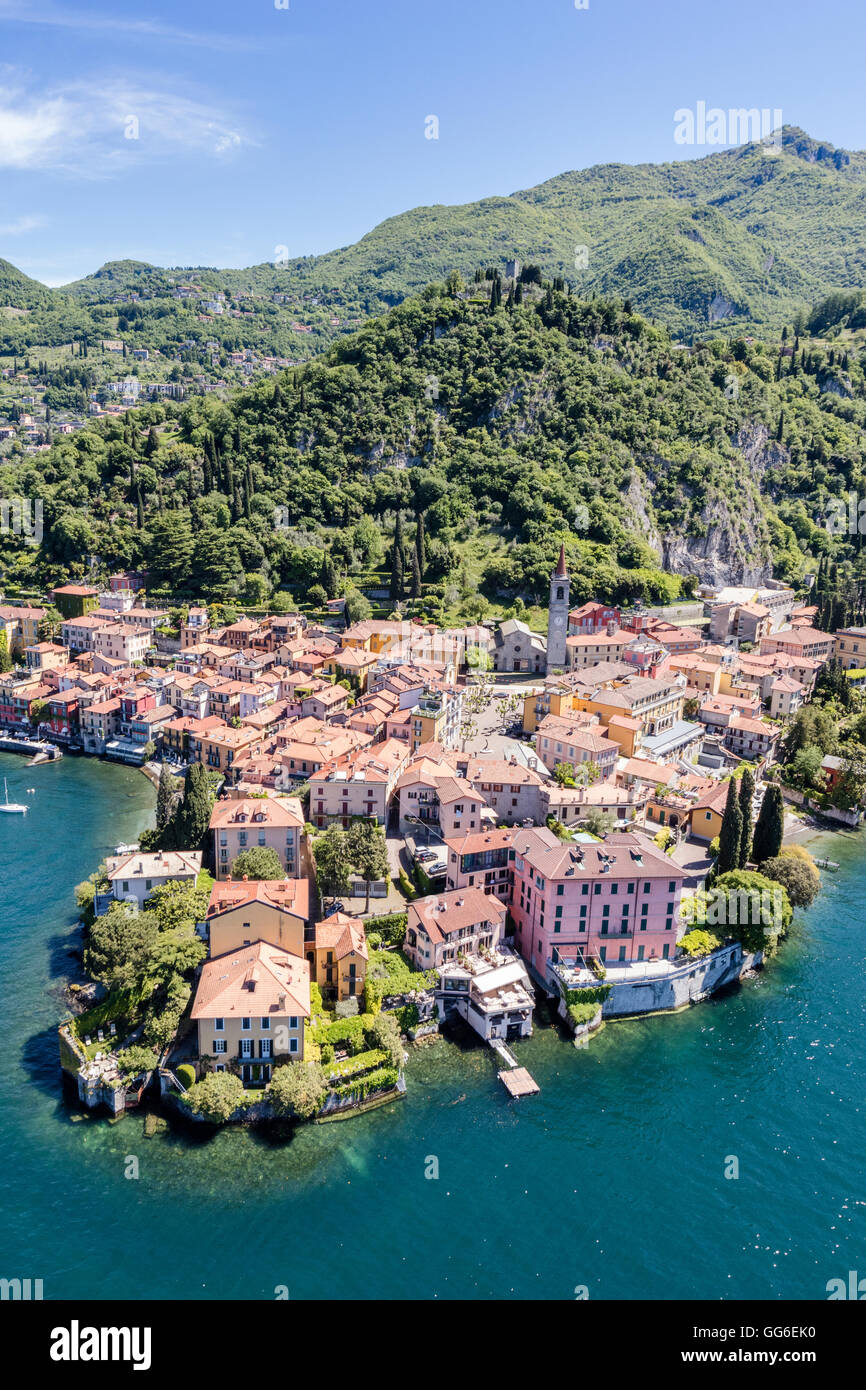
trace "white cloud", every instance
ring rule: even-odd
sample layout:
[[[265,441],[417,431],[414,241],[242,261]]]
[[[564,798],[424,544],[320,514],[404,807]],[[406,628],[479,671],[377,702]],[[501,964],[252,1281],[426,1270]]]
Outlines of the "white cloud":
[[[0,224],[0,236],[14,236],[21,235],[45,226],[46,220],[43,216],[27,214],[20,216],[13,221],[5,224]]]
[[[186,31],[157,21],[87,11],[61,10],[40,3],[37,7],[31,7],[19,0],[0,0],[0,22],[38,25],[68,29],[83,33],[95,31],[104,34],[117,33],[227,52],[259,49],[263,45],[242,36],[216,34],[204,29],[199,32]]]
[[[88,84],[70,84],[43,94],[31,94],[0,85],[0,168],[59,171],[98,178],[115,172],[135,161],[153,162],[185,151],[193,155],[226,157],[251,141],[219,111],[195,99],[166,90],[157,90],[118,79]]]

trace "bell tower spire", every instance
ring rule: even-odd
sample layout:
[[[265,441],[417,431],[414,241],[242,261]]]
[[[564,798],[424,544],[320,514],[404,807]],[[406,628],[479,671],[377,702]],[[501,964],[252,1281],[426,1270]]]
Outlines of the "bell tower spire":
[[[565,668],[567,664],[567,625],[569,606],[570,579],[568,575],[564,546],[563,542],[560,551],[559,560],[551,578],[547,641],[547,672]]]

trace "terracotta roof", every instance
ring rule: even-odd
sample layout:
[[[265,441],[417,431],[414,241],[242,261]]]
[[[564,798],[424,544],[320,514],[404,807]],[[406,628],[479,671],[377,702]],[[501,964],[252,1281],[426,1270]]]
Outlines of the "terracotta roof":
[[[315,949],[333,950],[338,961],[353,953],[360,955],[364,960],[368,959],[368,951],[363,923],[359,919],[340,912],[337,912],[317,923],[315,929]]]
[[[235,879],[229,878],[213,885],[207,909],[207,918],[234,910],[248,903],[256,901],[305,919],[309,916],[309,883],[308,879],[261,880]]]
[[[685,879],[689,874],[669,858],[644,835],[632,832],[608,834],[602,842],[587,844],[560,841],[550,830],[537,828],[518,831],[514,836],[514,846],[517,856],[524,858],[537,872],[546,878],[557,880],[567,877],[590,878],[652,878]]]
[[[446,838],[445,842],[450,850],[459,856],[467,854],[476,854],[511,847],[514,830],[510,827],[503,827],[495,830],[472,832],[458,837]]]
[[[502,923],[506,915],[506,908],[499,900],[475,887],[468,887],[416,900],[408,905],[408,927],[422,930],[434,944],[443,941],[453,932],[485,922]]]
[[[228,1017],[309,1017],[311,1011],[309,969],[306,961],[266,942],[262,941],[204,962],[191,1015],[193,1019]]]
[[[303,828],[305,821],[300,801],[296,798],[283,797],[259,797],[243,799],[226,799],[215,802],[210,821],[210,829],[235,828],[249,826],[253,828],[261,826]]]

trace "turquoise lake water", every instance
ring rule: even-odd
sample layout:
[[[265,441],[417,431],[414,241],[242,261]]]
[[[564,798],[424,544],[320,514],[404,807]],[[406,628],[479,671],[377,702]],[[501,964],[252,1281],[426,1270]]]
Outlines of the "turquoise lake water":
[[[563,1298],[585,1284],[591,1299],[825,1298],[827,1280],[866,1267],[866,1080],[866,911],[866,839],[826,839],[822,851],[842,864],[771,968],[729,995],[678,1015],[610,1025],[585,1050],[576,1050],[549,1026],[514,1048],[541,1086],[540,1096],[510,1103],[497,1080],[494,1054],[441,1042],[411,1055],[407,1099],[348,1122],[299,1129],[289,1143],[238,1130],[193,1140],[177,1130],[145,1138],[142,1117],[82,1120],[61,1095],[55,1027],[65,1011],[59,990],[76,940],[72,889],[116,843],[133,838],[152,816],[153,791],[139,772],[80,758],[31,769],[16,757],[0,756],[11,799],[31,804],[27,818],[0,817],[0,872],[4,913],[0,932],[2,1276],[42,1278],[47,1298],[272,1298],[280,1285],[294,1298]],[[728,1155],[739,1159],[739,1180],[723,1177]],[[139,1180],[124,1177],[129,1155],[139,1158]]]

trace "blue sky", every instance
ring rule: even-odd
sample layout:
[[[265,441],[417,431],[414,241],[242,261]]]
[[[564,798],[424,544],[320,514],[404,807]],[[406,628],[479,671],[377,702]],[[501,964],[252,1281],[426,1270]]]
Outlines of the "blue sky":
[[[282,246],[294,257],[352,243],[383,218],[420,204],[462,202],[531,186],[565,170],[611,161],[659,161],[711,153],[710,148],[685,150],[673,141],[675,110],[696,106],[781,108],[784,121],[846,148],[866,148],[866,109],[860,97],[866,25],[864,0],[790,0],[784,5],[757,6],[753,0],[593,0],[582,10],[571,0],[286,0],[158,0],[145,6],[95,0],[0,0],[0,255],[46,283],[61,284],[115,258],[132,257],[160,264],[241,266],[274,259]],[[425,139],[425,119],[439,120],[439,139]]]

